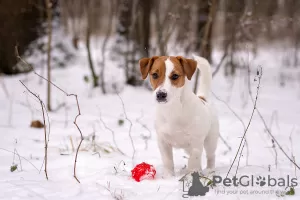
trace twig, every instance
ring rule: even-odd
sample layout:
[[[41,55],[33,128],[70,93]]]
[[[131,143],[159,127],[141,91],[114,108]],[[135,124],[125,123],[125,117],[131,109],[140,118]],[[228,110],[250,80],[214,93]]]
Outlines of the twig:
[[[273,139],[271,140],[272,144],[272,147],[275,153],[275,164],[277,170],[278,164],[278,154],[276,148],[276,146]]]
[[[44,149],[45,147],[44,157],[45,161],[44,170],[46,178],[48,181],[47,166],[47,153],[48,147],[47,136],[45,120],[44,105],[43,101],[40,99],[39,95],[38,95],[34,93],[20,80],[19,80],[21,84],[25,87],[27,91],[37,98],[41,106],[42,110],[43,119],[44,125],[44,139],[45,145]]]
[[[135,151],[136,151],[133,139],[131,133],[132,125],[133,125],[130,119],[128,118],[125,107],[123,100],[119,94],[118,92],[117,94],[122,104],[123,110],[124,116],[125,114],[125,118],[130,124],[129,131],[128,133],[131,143],[133,151],[132,158],[132,162],[134,161]]]
[[[226,43],[225,50],[222,57],[220,61],[216,67],[217,68],[213,71],[212,76],[213,77],[217,74],[222,65],[224,61],[228,55],[229,47],[231,43],[231,41],[229,41]]]
[[[80,128],[79,127],[77,123],[77,119],[81,114],[79,105],[78,100],[77,94],[73,95],[75,94],[71,94],[67,96],[75,96],[77,104],[78,112],[77,116],[75,118],[74,123],[73,121],[74,124],[77,128],[80,134],[81,138],[78,146],[76,152],[74,164],[74,171],[73,169],[74,174],[73,175],[75,179],[76,179],[79,184],[80,182],[78,178],[77,179],[76,173],[77,159],[79,150],[81,145],[83,141],[83,135]]]
[[[1,150],[14,154],[16,154],[20,157],[18,158],[21,158],[25,160],[29,163],[38,171],[40,170],[34,165],[34,164],[24,157],[19,155],[15,150],[14,152],[0,147],[0,151]]]
[[[22,164],[20,156],[17,151],[16,146],[14,149],[13,161],[13,165],[15,161],[15,155],[17,155],[18,156],[21,169],[21,171],[23,171],[22,166]],[[15,139],[15,144],[17,144],[17,139]]]
[[[243,127],[245,133],[246,128],[246,125],[245,124],[239,115],[230,107],[228,103],[220,98],[214,93],[212,91],[212,93],[215,97],[218,100],[225,104],[227,107],[235,116],[241,123]],[[248,165],[249,149],[248,142],[246,136],[245,137],[245,143],[247,151],[246,165]],[[222,138],[221,138],[225,144],[226,146],[225,140]],[[227,147],[228,145],[230,149],[228,150],[231,150],[231,148],[227,143]]]
[[[300,169],[300,168],[298,164],[291,158],[288,155],[283,149],[279,142],[277,140],[273,135],[267,126],[267,125],[263,117],[258,109],[256,111],[258,114],[265,127],[267,132],[271,137],[279,148],[289,161],[293,163],[295,166],[296,167],[297,167],[299,171]]]
[[[291,130],[289,138],[291,147],[291,155],[295,163],[294,149],[293,146],[292,135],[294,131],[295,127],[294,125],[292,129],[293,130]],[[295,169],[295,175],[297,178],[296,170],[296,166]]]
[[[77,128],[80,134],[81,139],[79,145],[78,145],[75,157],[74,166],[74,173],[73,175],[76,180],[80,183],[76,175],[76,166],[78,154],[80,148],[83,140],[83,135],[80,128],[79,127],[77,123],[77,118],[81,115],[79,103],[77,94],[70,94],[65,91],[49,80],[45,78],[37,73],[36,72],[33,67],[20,57],[18,52],[17,45],[15,48],[16,57],[21,60],[21,61],[32,69],[34,74],[38,76],[42,79],[48,82],[63,93],[67,96],[69,97],[71,96],[75,97],[78,111],[78,113],[75,117],[73,124],[74,122],[74,124]]]
[[[256,108],[256,111],[264,125],[265,129],[270,137],[272,138],[278,147],[290,162],[294,164],[298,169],[299,170],[300,170],[300,166],[291,158],[288,155],[284,150],[280,144],[271,132],[268,127],[266,122],[263,117],[258,108]],[[250,99],[251,97],[252,102],[254,102],[254,100],[252,96],[252,91],[250,85],[250,83],[248,83],[249,91]],[[248,64],[248,76],[249,76],[248,80],[250,81],[250,68]]]
[[[228,149],[230,151],[233,149],[231,147],[223,137],[221,134],[219,136],[220,138]]]
[[[115,132],[110,128],[109,128],[103,120],[102,117],[101,113],[100,111],[100,116],[99,117],[101,122],[104,126],[104,128],[111,132],[113,140],[113,142],[117,150],[123,155],[124,155],[126,154],[122,151],[120,149],[117,144],[115,137]]]
[[[262,75],[262,69],[259,71],[261,71],[258,77],[258,84],[256,92],[256,95],[253,108],[248,124],[245,130],[241,141],[237,152],[231,165],[227,173],[226,178],[227,178],[232,168],[234,163],[237,158],[238,154],[241,148],[240,156],[239,157],[238,165],[239,165],[240,159],[242,154],[243,148],[241,149],[242,145],[243,142],[247,132],[252,120],[254,113],[256,109],[256,105],[258,97],[258,93],[260,88],[260,83]],[[244,144],[245,144],[244,142],[243,146],[244,148]]]
[[[5,83],[3,79],[2,82],[0,79],[2,87],[5,94],[7,98],[10,96],[9,92],[8,91]],[[1,74],[0,76],[1,78]]]
[[[148,148],[148,140],[151,139],[152,135],[151,130],[144,124],[140,121],[143,117],[144,116],[142,111],[141,110],[141,115],[140,117],[136,119],[137,124],[138,123],[145,129],[149,132],[149,135],[147,136],[142,135],[142,138],[145,142],[145,150],[149,149]]]
[[[21,169],[22,172],[23,170],[21,159],[19,154],[16,148],[14,150],[14,155],[17,154],[17,156],[18,156]]]
[[[115,200],[123,200],[124,199],[124,195],[122,191],[122,189],[120,193],[121,194],[116,194],[116,189],[113,193],[111,190],[110,186],[110,182],[108,180],[106,188],[105,186],[101,186],[103,187],[108,191]]]

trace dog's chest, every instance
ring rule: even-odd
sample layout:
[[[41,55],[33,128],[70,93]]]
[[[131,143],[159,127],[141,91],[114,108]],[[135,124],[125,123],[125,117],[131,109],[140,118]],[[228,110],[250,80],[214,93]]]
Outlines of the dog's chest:
[[[157,132],[161,138],[172,146],[176,148],[185,148],[189,146],[192,139],[189,123],[182,119],[174,119],[172,120],[160,119],[160,121],[156,123]]]

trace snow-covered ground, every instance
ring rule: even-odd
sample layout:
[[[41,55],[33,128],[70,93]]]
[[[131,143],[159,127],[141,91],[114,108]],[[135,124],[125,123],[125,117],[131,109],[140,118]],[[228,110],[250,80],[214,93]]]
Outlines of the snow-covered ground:
[[[114,94],[102,95],[99,88],[92,90],[83,77],[90,74],[87,63],[86,53],[83,48],[69,65],[63,69],[57,68],[52,71],[53,82],[69,93],[74,93],[78,95],[81,112],[77,122],[85,138],[78,156],[77,169],[77,174],[80,184],[73,178],[73,168],[76,148],[80,140],[80,134],[72,122],[77,114],[77,106],[74,97],[66,97],[60,90],[52,86],[52,101],[54,109],[62,103],[66,105],[57,111],[48,113],[51,126],[48,151],[48,172],[49,180],[46,180],[42,167],[44,156],[44,134],[43,129],[30,128],[31,120],[42,120],[42,114],[39,102],[23,87],[19,80],[23,81],[28,88],[39,95],[46,103],[46,82],[40,83],[40,78],[32,73],[9,77],[0,77],[10,92],[8,97],[0,88],[0,199],[102,199],[126,199],[130,200],[153,199],[183,199],[183,183],[178,180],[184,175],[180,172],[187,162],[184,152],[180,150],[174,150],[176,177],[165,179],[161,179],[162,165],[156,142],[156,134],[153,126],[155,106],[151,92],[143,88],[135,88],[127,86],[119,95]],[[296,162],[300,164],[300,130],[299,126],[300,110],[300,84],[296,81],[287,82],[285,87],[279,87],[278,75],[281,69],[279,59],[280,51],[260,51],[256,60],[250,63],[255,75],[256,66],[261,65],[263,69],[263,75],[258,98],[257,107],[262,114],[272,132],[289,156],[293,153]],[[260,176],[277,178],[289,176],[294,179],[300,172],[287,160],[278,147],[272,148],[272,143],[259,116],[255,113],[247,133],[248,149],[244,148],[237,176],[247,175],[255,177],[254,187],[226,187],[220,184],[213,188],[205,196],[194,199],[277,199],[281,198],[292,199],[300,199],[300,186],[295,186],[295,196],[279,197],[270,190],[285,190],[285,187],[261,187],[256,185],[256,177]],[[217,151],[216,167],[215,174],[225,177],[238,148],[244,129],[242,124],[223,102],[219,101],[212,94],[212,98],[218,110],[221,127],[221,135],[232,149],[231,152],[220,139]],[[213,80],[213,92],[233,109],[247,126],[253,107],[245,82],[246,72],[239,72],[235,78],[225,78],[221,70]],[[144,161],[153,165],[157,171],[156,179],[136,182],[131,178],[131,169],[137,164]],[[121,78],[121,72],[111,70],[114,66],[108,63],[109,74],[115,79]],[[132,123],[131,133],[136,151],[133,163],[132,156],[133,150],[129,135],[130,123]],[[127,155],[123,155],[112,150],[115,146],[113,141],[112,132],[115,136],[117,146]],[[257,83],[252,75],[251,82],[253,94],[255,94]],[[299,77],[299,72],[293,70],[287,73],[292,77]],[[237,161],[234,166],[228,177],[232,177],[236,171]],[[10,169],[13,164],[18,164],[18,169],[12,173]],[[277,168],[275,162],[275,149],[278,155]],[[15,150],[20,154],[21,160],[13,154]],[[129,121],[125,118],[122,101]],[[146,145],[144,137],[151,136]],[[100,54],[94,50],[94,57]],[[215,59],[220,55],[216,54]]]

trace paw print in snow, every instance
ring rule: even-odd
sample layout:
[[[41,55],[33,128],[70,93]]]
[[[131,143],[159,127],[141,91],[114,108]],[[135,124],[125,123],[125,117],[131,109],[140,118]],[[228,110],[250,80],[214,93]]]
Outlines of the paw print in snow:
[[[264,186],[266,184],[265,177],[262,177],[260,176],[256,178],[257,182],[256,180],[256,184],[260,186]]]

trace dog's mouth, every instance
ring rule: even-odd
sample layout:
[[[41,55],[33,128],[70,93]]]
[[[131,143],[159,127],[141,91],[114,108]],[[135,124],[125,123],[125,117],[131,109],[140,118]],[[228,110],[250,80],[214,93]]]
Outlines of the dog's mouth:
[[[158,99],[155,100],[160,104],[166,104],[168,102],[167,99],[162,99],[164,100]]]

